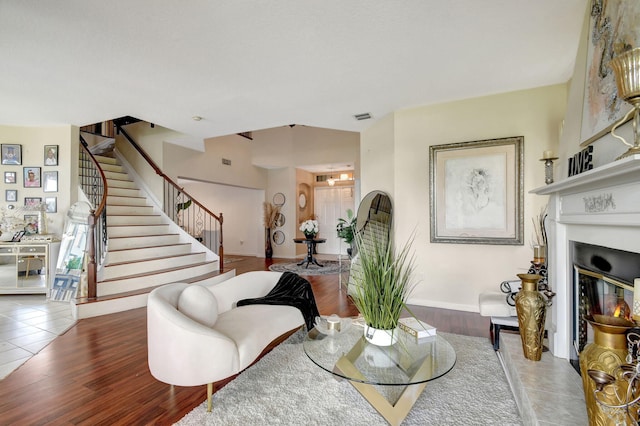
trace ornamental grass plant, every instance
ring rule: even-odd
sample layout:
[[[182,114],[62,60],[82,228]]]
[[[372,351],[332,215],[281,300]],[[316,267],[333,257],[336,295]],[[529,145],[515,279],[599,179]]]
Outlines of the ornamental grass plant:
[[[413,241],[413,236],[398,251],[394,250],[393,244],[382,240],[373,235],[365,241],[360,234],[356,234],[355,239],[360,259],[361,267],[354,271],[353,281],[354,285],[352,296],[355,305],[368,326],[383,330],[394,330],[398,325],[398,321],[403,311],[406,307],[406,302],[415,285],[413,281],[413,274],[415,266],[414,256],[410,252]]]

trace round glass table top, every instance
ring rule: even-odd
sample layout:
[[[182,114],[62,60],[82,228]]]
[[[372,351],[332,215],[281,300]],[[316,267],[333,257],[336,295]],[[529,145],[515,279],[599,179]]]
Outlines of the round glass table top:
[[[456,355],[454,349],[442,336],[438,335],[417,341],[414,337],[403,331],[397,331],[399,338],[397,343],[391,346],[383,347],[369,344],[364,337],[363,328],[355,323],[343,331],[330,336],[322,333],[315,328],[308,333],[303,344],[306,355],[319,367],[331,373],[348,380],[376,385],[408,385],[422,383],[441,377],[452,369],[456,361]]]

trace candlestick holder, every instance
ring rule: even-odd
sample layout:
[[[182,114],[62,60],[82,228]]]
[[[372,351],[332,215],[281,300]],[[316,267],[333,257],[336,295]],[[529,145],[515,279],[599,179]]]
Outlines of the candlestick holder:
[[[554,182],[553,173],[553,161],[558,159],[558,157],[552,157],[548,158],[544,158],[540,159],[540,161],[544,161],[545,169],[545,182],[546,184],[550,184]]]
[[[547,267],[545,263],[532,260],[531,265],[528,271],[528,274],[534,274],[542,276],[538,283],[538,289],[546,298],[548,305],[551,306],[553,297],[557,294],[551,290],[548,280],[547,271]]]

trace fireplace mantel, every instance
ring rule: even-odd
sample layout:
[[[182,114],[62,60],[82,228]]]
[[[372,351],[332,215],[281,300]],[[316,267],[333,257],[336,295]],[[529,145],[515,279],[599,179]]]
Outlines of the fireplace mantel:
[[[571,314],[573,307],[573,278],[574,272],[571,256],[572,241],[640,253],[640,154],[603,165],[597,168],[533,190],[529,193],[550,196],[546,223],[548,238],[548,263],[547,267],[549,283],[556,296],[551,307],[551,324],[548,324],[549,343],[550,349],[554,356],[569,359],[572,338],[571,323]]]
[[[634,155],[549,185],[532,190],[531,193],[542,195],[554,195],[558,197],[554,204],[557,211],[556,220],[560,223],[567,223],[618,226],[640,226],[640,155]]]
[[[556,193],[565,194],[587,190],[591,190],[633,182],[638,182],[640,179],[640,153],[599,167],[551,184],[531,190],[530,193],[541,195],[547,195]]]

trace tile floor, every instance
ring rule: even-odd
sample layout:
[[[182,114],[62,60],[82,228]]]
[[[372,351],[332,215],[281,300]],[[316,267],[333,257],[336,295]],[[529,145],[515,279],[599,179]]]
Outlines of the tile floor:
[[[45,295],[0,295],[0,381],[38,352],[58,336],[70,328],[75,322],[72,316],[70,304],[66,302],[47,302]]]

